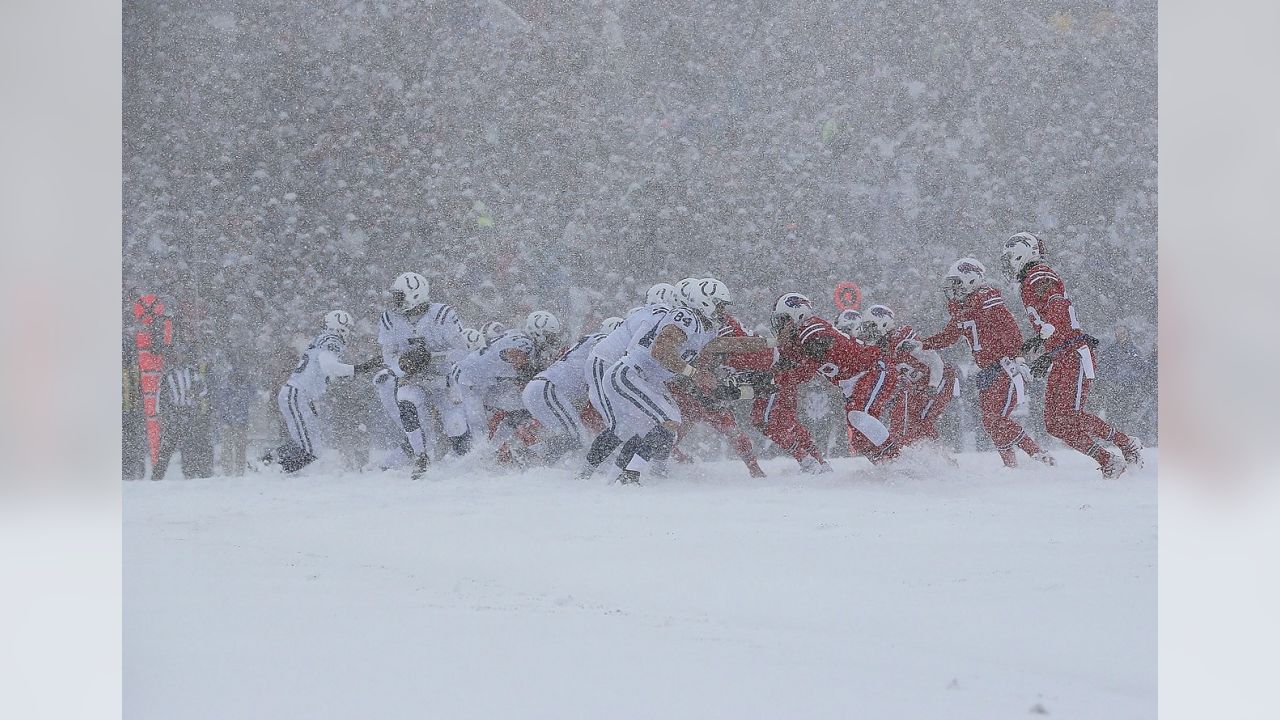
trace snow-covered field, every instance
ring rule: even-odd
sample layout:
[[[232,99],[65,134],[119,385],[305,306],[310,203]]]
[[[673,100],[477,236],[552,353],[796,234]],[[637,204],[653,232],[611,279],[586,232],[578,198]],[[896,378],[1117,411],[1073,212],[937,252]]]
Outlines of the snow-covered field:
[[[961,456],[958,469],[935,457],[911,456],[891,471],[844,459],[834,476],[802,477],[789,459],[766,462],[771,478],[751,481],[734,461],[678,468],[640,488],[578,482],[567,472],[547,470],[521,475],[454,471],[448,479],[412,482],[397,474],[126,483],[124,501],[124,712],[129,719],[372,718],[1029,718],[1154,718],[1156,714],[1156,452],[1149,450],[1146,470],[1106,482],[1083,460],[1061,451],[1064,467],[1002,470],[994,454]]]

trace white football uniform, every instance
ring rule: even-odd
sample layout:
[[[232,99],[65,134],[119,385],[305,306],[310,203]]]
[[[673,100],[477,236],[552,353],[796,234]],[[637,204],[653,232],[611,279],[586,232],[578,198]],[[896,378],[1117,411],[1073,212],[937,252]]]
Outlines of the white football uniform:
[[[580,412],[587,402],[587,382],[585,369],[594,347],[607,336],[601,333],[583,336],[576,344],[563,352],[561,358],[537,375],[525,388],[522,395],[524,406],[550,433],[568,435],[580,443],[586,440],[587,430],[580,419]]]
[[[508,411],[523,410],[521,395],[524,383],[520,379],[520,373],[512,363],[507,351],[518,351],[533,359],[535,351],[534,341],[526,334],[516,330],[508,330],[486,347],[472,352],[458,363],[456,378],[466,410],[468,419],[472,427],[485,428],[487,419],[486,408]]]
[[[384,363],[396,379],[395,399],[399,410],[399,420],[415,453],[421,454],[435,445],[435,423],[431,411],[437,414],[446,435],[452,438],[463,437],[468,431],[467,415],[461,398],[448,379],[454,364],[466,356],[467,348],[462,326],[455,310],[446,303],[430,303],[423,314],[412,320],[401,312],[386,311],[381,314],[378,338]],[[428,369],[406,380],[399,359],[415,344],[421,344],[432,356]],[[374,379],[384,411],[390,414],[389,379],[382,373]]]
[[[604,384],[604,401],[613,414],[613,431],[618,438],[626,439],[632,436],[643,436],[656,426],[669,421],[680,422],[680,412],[666,384],[676,375],[658,363],[651,354],[652,345],[658,334],[668,326],[675,326],[685,334],[686,339],[679,349],[681,357],[687,362],[692,361],[703,347],[716,337],[716,331],[712,324],[693,311],[681,308],[665,314],[662,318],[632,340],[624,356],[608,369]]]
[[[649,330],[671,312],[671,307],[663,304],[654,304],[634,309],[622,323],[594,346],[584,368],[584,378],[587,384],[589,402],[601,415],[607,428],[612,429],[615,425],[611,406],[603,394],[607,370],[625,354],[632,340],[640,334]]]
[[[341,361],[341,355],[345,348],[345,342],[337,333],[325,332],[315,338],[305,351],[299,363],[278,393],[278,406],[292,440],[306,455],[317,456],[322,441],[326,434],[316,411],[315,402],[324,394],[331,379],[338,377],[350,377],[354,375],[354,366]]]

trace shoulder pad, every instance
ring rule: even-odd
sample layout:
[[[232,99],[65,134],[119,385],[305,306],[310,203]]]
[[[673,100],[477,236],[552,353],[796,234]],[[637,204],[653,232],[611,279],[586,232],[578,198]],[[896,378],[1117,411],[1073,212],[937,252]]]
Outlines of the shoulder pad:
[[[393,330],[393,322],[391,312],[388,310],[384,310],[380,317],[381,326],[387,330]]]

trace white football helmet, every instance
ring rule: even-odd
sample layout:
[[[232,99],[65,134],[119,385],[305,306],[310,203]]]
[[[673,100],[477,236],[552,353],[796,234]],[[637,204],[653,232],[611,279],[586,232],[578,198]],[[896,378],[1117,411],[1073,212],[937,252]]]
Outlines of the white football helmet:
[[[491,343],[503,334],[506,330],[505,326],[501,323],[497,321],[490,321],[481,326],[480,331],[487,344]]]
[[[342,310],[332,310],[325,315],[324,323],[327,330],[335,332],[345,341],[349,340],[354,331],[354,325],[351,316],[346,312]]]
[[[557,342],[561,327],[557,318],[550,312],[539,310],[531,313],[526,320],[525,331],[538,345],[544,346]]]
[[[689,287],[701,281],[701,278],[689,277],[681,280],[675,285],[676,291],[675,303],[683,303],[685,295]]]
[[[1010,279],[1016,279],[1018,275],[1026,266],[1043,258],[1045,254],[1045,250],[1043,242],[1039,237],[1029,232],[1020,232],[1006,240],[1001,258],[1004,272]]]
[[[462,332],[465,339],[468,351],[473,351],[481,349],[487,346],[488,342],[483,334],[479,330],[472,328],[464,328]]]
[[[429,299],[429,284],[426,278],[417,273],[407,272],[397,276],[390,289],[393,301],[398,304],[400,311],[408,311],[427,303]]]
[[[657,283],[650,288],[647,294],[646,300],[646,304],[651,305],[655,304],[672,305],[678,300],[678,292],[674,285],[666,283]]]
[[[771,326],[775,334],[779,332],[784,322],[789,320],[793,323],[793,328],[798,326],[813,314],[813,303],[805,296],[798,293],[787,293],[780,296],[775,302],[771,319]]]
[[[985,277],[985,266],[977,260],[972,258],[962,258],[951,265],[943,281],[944,294],[950,299],[959,300],[969,296],[981,285]]]
[[[624,319],[620,317],[615,316],[604,319],[601,325],[601,332],[606,333],[610,333],[623,323]]]
[[[867,311],[857,328],[857,338],[866,342],[876,342],[886,336],[896,328],[896,321],[892,310],[885,305],[872,305]]]
[[[713,278],[706,278],[686,286],[682,298],[685,305],[708,320],[718,323],[722,320],[725,307],[733,302],[731,296],[725,284]]]
[[[862,314],[859,310],[853,309],[846,309],[839,314],[834,323],[835,328],[850,338],[854,337],[856,330],[862,319]]]

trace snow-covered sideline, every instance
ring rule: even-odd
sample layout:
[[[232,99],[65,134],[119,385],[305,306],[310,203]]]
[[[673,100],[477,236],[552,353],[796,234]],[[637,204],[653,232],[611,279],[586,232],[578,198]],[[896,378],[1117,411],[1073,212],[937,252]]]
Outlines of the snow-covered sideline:
[[[437,468],[447,479],[409,481],[401,473],[126,483],[124,494],[124,714],[130,720],[204,718],[982,718],[1154,718],[1156,714],[1156,456],[1149,449],[1147,469],[1104,482],[1086,460],[1062,453],[1063,467],[1002,470],[994,454],[961,455],[956,466],[932,455],[908,455],[894,470],[872,469],[860,460],[835,460],[837,473],[819,478],[799,475],[789,459],[765,463],[770,478],[751,481],[734,461],[682,467],[639,488],[579,482],[568,471],[544,470],[521,475]]]

